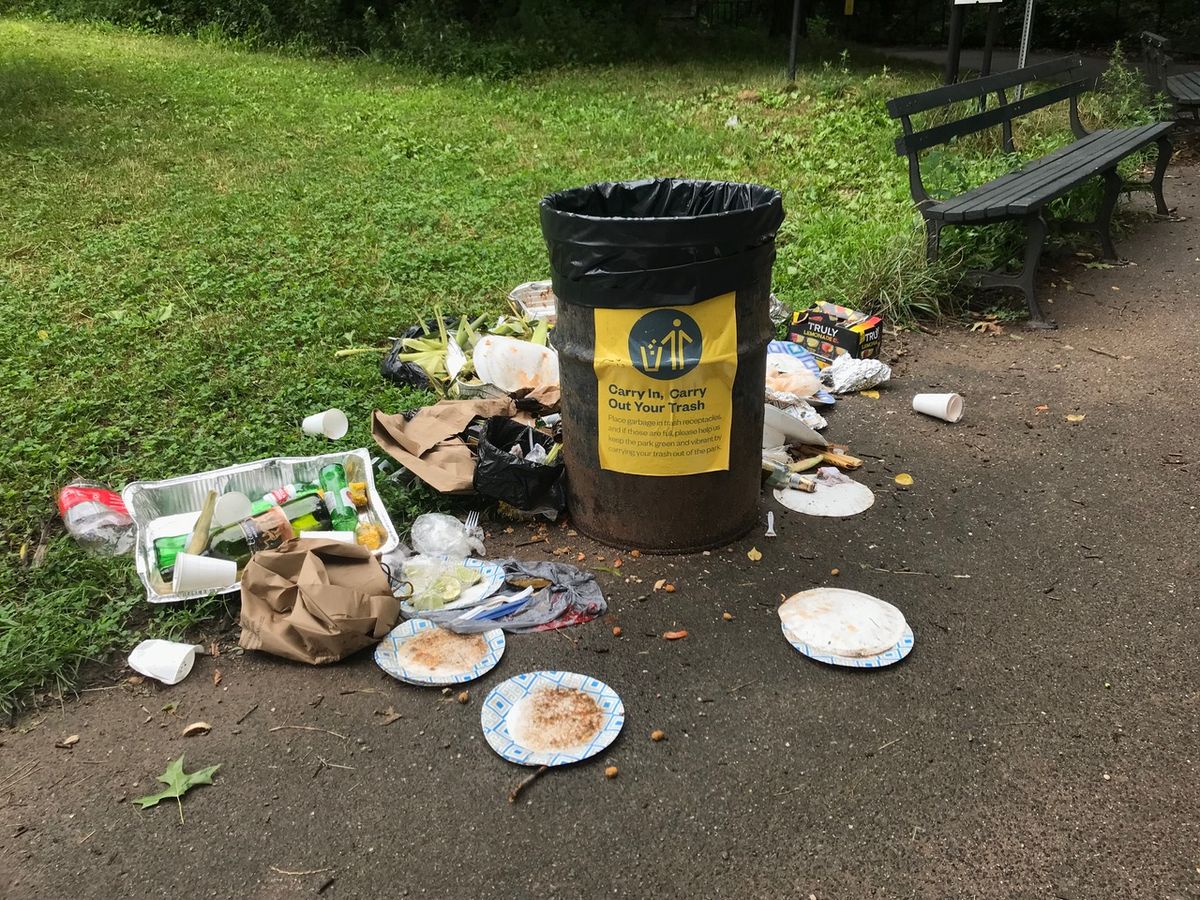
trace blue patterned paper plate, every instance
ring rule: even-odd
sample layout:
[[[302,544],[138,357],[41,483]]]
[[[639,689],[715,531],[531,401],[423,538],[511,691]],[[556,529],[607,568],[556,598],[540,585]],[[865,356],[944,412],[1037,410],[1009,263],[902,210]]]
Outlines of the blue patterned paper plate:
[[[624,723],[624,708],[621,699],[611,687],[596,678],[566,671],[534,671],[515,676],[492,688],[481,707],[481,724],[484,735],[493,750],[510,762],[533,766],[555,766],[580,762],[606,749],[619,735]],[[537,712],[552,724],[539,726]]]
[[[483,675],[496,666],[504,652],[506,644],[503,630],[498,628],[474,635],[458,635],[439,627],[429,620],[417,618],[405,621],[390,632],[376,647],[374,657],[377,664],[390,675],[404,682],[419,685],[450,685],[471,681]],[[470,646],[475,638],[483,638],[484,652],[481,658],[474,659]],[[462,638],[464,650],[455,650],[455,638]],[[439,631],[454,638],[433,638]],[[438,640],[447,641],[446,645],[438,646]]]
[[[861,592],[838,588],[817,588],[794,595],[786,600],[779,610],[783,635],[794,648],[809,658],[832,665],[859,668],[879,668],[891,665],[906,657],[913,647],[914,636],[902,613],[893,605]]]

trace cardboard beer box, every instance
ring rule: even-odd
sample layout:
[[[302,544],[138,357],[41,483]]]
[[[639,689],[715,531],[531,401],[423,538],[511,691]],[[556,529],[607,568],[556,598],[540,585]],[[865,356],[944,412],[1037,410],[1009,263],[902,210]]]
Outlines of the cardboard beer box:
[[[877,358],[880,352],[883,322],[882,318],[828,302],[821,302],[806,310],[793,313],[788,339],[803,346],[815,357],[822,368],[831,364],[837,356],[844,354],[859,358]]]

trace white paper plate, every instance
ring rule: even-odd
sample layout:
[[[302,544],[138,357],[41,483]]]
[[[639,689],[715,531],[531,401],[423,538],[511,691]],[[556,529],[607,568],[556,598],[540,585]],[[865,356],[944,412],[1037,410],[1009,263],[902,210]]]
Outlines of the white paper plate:
[[[485,738],[494,751],[511,762],[534,766],[554,766],[579,762],[601,752],[616,739],[624,723],[624,708],[621,699],[611,687],[592,677],[566,671],[536,671],[518,675],[499,684],[487,695],[481,710],[481,725]],[[547,718],[564,724],[557,730],[537,721],[539,706]]]
[[[502,629],[495,629],[479,634],[459,635],[424,619],[411,619],[397,626],[377,645],[374,656],[376,663],[388,674],[404,682],[420,685],[449,685],[471,681],[490,671],[499,661],[505,649],[505,638]]]
[[[810,658],[833,665],[861,668],[876,668],[893,664],[904,658],[912,649],[914,636],[901,611],[891,604],[861,592],[838,588],[817,588],[790,596],[778,609],[784,636],[794,648]]]
[[[870,488],[857,482],[834,484],[828,484],[818,480],[816,491],[811,493],[789,488],[776,489],[774,493],[777,501],[788,509],[811,516],[826,517],[847,517],[861,513],[873,505],[875,497]]]

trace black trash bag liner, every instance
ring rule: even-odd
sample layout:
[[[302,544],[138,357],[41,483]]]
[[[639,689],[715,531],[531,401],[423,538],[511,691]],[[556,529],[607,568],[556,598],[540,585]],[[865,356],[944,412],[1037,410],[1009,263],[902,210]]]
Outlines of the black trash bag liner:
[[[550,194],[540,202],[541,227],[548,247],[555,295],[563,302],[589,307],[632,308],[690,305],[731,291],[744,290],[770,271],[775,257],[774,238],[784,216],[780,192],[760,185],[675,179],[659,179],[621,183],[600,183]]]
[[[537,511],[549,508],[559,512],[566,508],[565,469],[560,460],[548,465],[519,458],[509,451],[516,444],[526,453],[532,441],[549,451],[555,442],[551,437],[505,417],[492,417],[487,422],[479,438],[477,463],[473,483],[474,490],[482,496],[503,501],[520,510]]]

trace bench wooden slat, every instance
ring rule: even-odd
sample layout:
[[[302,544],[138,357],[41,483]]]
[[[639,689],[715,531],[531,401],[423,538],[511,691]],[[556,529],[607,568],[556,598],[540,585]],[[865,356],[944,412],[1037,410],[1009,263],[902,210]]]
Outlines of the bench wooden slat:
[[[966,211],[962,220],[968,222],[988,218],[1022,216],[1062,196],[1102,171],[1109,168],[1140,145],[1153,141],[1154,136],[1120,131],[1101,131],[1098,139],[1082,150],[1076,150],[1077,144],[1068,145],[1049,172],[1044,172],[1042,167],[1033,167],[1030,177],[1015,179],[1009,191],[1002,197],[992,197],[988,207]]]
[[[945,143],[954,138],[977,132],[999,125],[1016,117],[1070,98],[1087,90],[1090,84],[1083,79],[1048,89],[1037,94],[1025,97],[1021,100],[993,108],[949,122],[896,138],[896,154],[902,156]]]
[[[1194,102],[1200,100],[1200,73],[1186,73],[1182,75],[1172,76],[1167,79],[1167,90],[1175,99],[1186,102]]]
[[[1064,195],[1085,181],[1112,167],[1120,159],[1155,141],[1170,128],[1170,123],[1156,123],[1139,128],[1115,131],[1110,130],[1093,132],[1084,139],[1068,145],[974,190],[929,208],[930,214],[951,223],[978,222],[989,219],[1002,219],[1022,216]]]
[[[1112,167],[1120,160],[1153,142],[1172,127],[1168,122],[1151,125],[1125,131],[1108,132],[1111,137],[1103,154],[1090,157],[1081,161],[1073,183],[1056,183],[1052,186],[1047,186],[1037,193],[1029,192],[1009,205],[1008,212],[1014,215],[1024,215],[1066,194],[1084,181]]]
[[[1082,67],[1082,61],[1077,57],[1063,57],[1058,59],[1022,68],[887,100],[887,109],[892,118],[922,112],[957,101],[976,99],[988,93],[995,93],[1020,84],[1046,79]]]
[[[1009,205],[1018,198],[1033,190],[1040,189],[1070,175],[1074,171],[1076,163],[1071,152],[1073,145],[1068,145],[1051,156],[1032,161],[1025,167],[1009,174],[995,191],[974,195],[970,192],[959,198],[960,202],[942,217],[947,221],[970,222],[993,218],[1007,218]]]
[[[990,210],[1006,209],[1009,202],[1028,187],[1034,187],[1050,181],[1071,169],[1070,150],[1073,145],[1067,145],[1049,156],[1028,162],[1025,167],[1009,172],[990,182],[968,191],[930,209],[930,213],[947,221],[958,222],[988,217]],[[1019,185],[1023,180],[1025,187]]]

